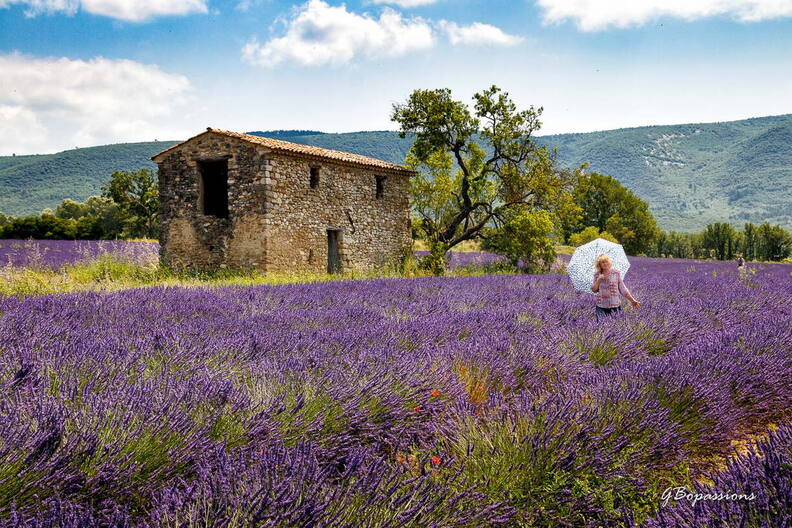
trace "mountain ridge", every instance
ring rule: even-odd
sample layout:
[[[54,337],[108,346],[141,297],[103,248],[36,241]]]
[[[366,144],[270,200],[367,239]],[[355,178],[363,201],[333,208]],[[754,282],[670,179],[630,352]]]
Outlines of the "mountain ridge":
[[[777,223],[792,228],[792,113],[733,121],[668,125],[651,125],[611,130],[537,136],[538,142],[558,149],[558,159],[564,165],[572,167],[588,160],[589,170],[612,175],[650,204],[650,208],[663,228],[681,231],[699,231],[709,222],[724,221],[739,225],[745,221]],[[168,141],[115,144],[67,150],[59,153],[0,157],[0,211],[16,215],[35,214],[45,207],[55,207],[64,197],[80,200],[97,193],[112,171],[156,167],[148,158],[179,141]],[[399,138],[395,131],[368,131],[341,133],[277,130],[251,133],[320,147],[352,152],[401,164],[411,143],[410,138]]]

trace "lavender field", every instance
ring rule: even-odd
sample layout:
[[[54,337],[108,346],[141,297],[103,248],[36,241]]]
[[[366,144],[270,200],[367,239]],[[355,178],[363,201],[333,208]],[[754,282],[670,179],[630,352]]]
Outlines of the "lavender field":
[[[84,292],[0,300],[0,526],[9,527],[554,527],[787,527],[792,516],[792,265],[756,265],[741,279],[731,263],[635,259],[626,281],[643,308],[597,325],[591,297],[573,292],[565,275],[516,275],[347,281],[279,286],[204,288],[145,288],[106,294]],[[663,501],[665,490],[680,487],[695,493],[730,493],[754,499]]]
[[[45,240],[16,240],[0,239],[0,266],[6,266],[16,268],[25,268],[58,270],[64,266],[81,262],[91,261],[103,255],[109,255],[143,265],[157,263],[159,246],[156,242],[99,241]]]

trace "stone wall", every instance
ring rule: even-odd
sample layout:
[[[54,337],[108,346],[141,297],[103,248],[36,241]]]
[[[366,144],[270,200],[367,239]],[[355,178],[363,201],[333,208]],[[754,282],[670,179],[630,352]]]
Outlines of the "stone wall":
[[[271,175],[266,179],[267,261],[267,270],[294,270],[322,272],[327,270],[327,229],[340,229],[340,255],[343,270],[372,269],[395,264],[411,246],[408,189],[409,182],[407,174],[339,164],[322,160],[312,160],[283,156],[273,156],[271,160]],[[310,170],[312,166],[319,167],[319,183],[317,188],[310,188]],[[376,196],[376,176],[385,176],[383,197],[377,200]]]
[[[340,252],[343,270],[370,269],[395,263],[410,247],[408,175],[398,171],[374,169],[323,158],[286,154],[220,134],[208,133],[199,136],[168,152],[159,164],[161,252],[163,262],[178,267],[210,268],[225,267],[257,268],[263,271],[303,271],[324,272],[327,268],[327,229],[340,229]],[[200,201],[199,160],[228,159],[229,219],[203,216]],[[382,199],[376,199],[376,176],[386,177]],[[318,188],[310,188],[310,169],[320,167]]]

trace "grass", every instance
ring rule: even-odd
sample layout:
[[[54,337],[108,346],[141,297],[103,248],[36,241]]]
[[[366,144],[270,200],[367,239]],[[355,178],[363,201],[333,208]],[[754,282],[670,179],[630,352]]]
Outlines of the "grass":
[[[411,260],[402,270],[382,269],[334,274],[298,272],[264,272],[253,270],[220,269],[211,271],[179,270],[170,269],[156,264],[138,264],[110,254],[105,254],[93,260],[68,265],[58,271],[42,268],[38,269],[28,268],[0,267],[0,296],[17,296],[44,295],[77,291],[95,291],[106,292],[153,286],[178,287],[205,287],[270,285],[355,279],[390,278],[428,276],[427,272],[418,269]],[[471,268],[460,268],[449,272],[448,275],[479,275],[496,272],[507,273],[507,269]]]

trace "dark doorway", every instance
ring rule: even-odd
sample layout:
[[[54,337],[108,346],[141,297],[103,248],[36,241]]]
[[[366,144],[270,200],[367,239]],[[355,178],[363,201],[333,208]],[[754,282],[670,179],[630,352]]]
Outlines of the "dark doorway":
[[[328,253],[327,273],[339,273],[341,270],[341,266],[339,249],[340,235],[340,230],[336,229],[327,229]]]
[[[229,214],[228,207],[228,160],[199,161],[198,164],[200,175],[200,201],[203,214],[207,216],[212,216],[220,218],[228,218]]]

